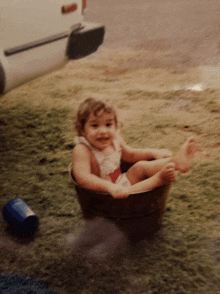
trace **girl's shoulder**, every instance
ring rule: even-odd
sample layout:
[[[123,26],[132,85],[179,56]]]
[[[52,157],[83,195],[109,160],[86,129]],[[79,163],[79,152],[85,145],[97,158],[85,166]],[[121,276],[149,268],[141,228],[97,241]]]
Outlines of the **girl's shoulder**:
[[[82,143],[75,145],[73,149],[73,151],[74,153],[82,151],[83,152],[90,152],[90,148],[84,144],[80,144]]]
[[[75,138],[74,143],[75,141],[75,146],[73,150],[73,154],[76,155],[81,154],[79,155],[91,154],[91,148],[89,142],[87,145],[87,142],[82,141],[84,140],[76,140]]]
[[[77,162],[83,164],[81,165],[85,165],[87,163],[91,162],[92,158],[92,153],[91,151],[86,145],[82,144],[78,144],[74,147],[73,152],[73,162]]]
[[[92,148],[91,145],[85,137],[81,136],[77,136],[76,138],[75,136],[74,142],[76,145],[76,146],[80,144],[82,145],[83,144],[90,148]]]
[[[77,151],[78,149],[81,150],[81,149],[87,152],[91,153],[93,149],[93,148],[86,138],[82,136],[79,136],[75,137],[74,141],[75,145],[74,149],[76,148]]]

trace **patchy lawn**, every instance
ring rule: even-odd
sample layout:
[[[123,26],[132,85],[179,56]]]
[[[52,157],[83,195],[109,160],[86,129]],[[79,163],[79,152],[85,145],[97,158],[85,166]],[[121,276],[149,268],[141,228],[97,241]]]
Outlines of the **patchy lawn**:
[[[132,58],[137,58],[137,53],[111,54],[107,51],[99,58],[90,58],[71,62],[62,70],[38,79],[15,90],[0,98],[1,113],[0,122],[1,150],[0,207],[3,208],[6,202],[17,197],[22,198],[36,213],[40,219],[40,227],[34,238],[26,240],[14,236],[9,233],[4,221],[0,218],[0,268],[2,273],[20,273],[42,281],[61,293],[74,294],[108,293],[139,294],[144,293],[185,294],[217,294],[220,290],[220,233],[219,229],[220,193],[220,95],[219,91],[210,89],[200,92],[184,90],[173,90],[177,85],[181,87],[201,81],[199,69],[189,71],[179,75],[159,69],[147,69],[133,65]],[[76,134],[74,127],[74,121],[78,104],[89,96],[112,99],[118,106],[122,123],[121,132],[127,142],[133,146],[168,148],[175,153],[188,136],[196,135],[200,149],[190,172],[179,176],[179,180],[172,185],[166,210],[163,229],[151,240],[142,241],[130,254],[123,254],[105,262],[95,263],[78,256],[71,248],[68,239],[76,231],[78,226],[84,222],[72,183],[67,171],[72,156],[73,139]]]

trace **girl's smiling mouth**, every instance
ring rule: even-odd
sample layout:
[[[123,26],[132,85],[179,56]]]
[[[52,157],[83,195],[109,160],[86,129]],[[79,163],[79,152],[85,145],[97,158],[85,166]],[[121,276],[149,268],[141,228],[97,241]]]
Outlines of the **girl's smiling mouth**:
[[[103,142],[107,142],[109,139],[109,137],[101,137],[96,139],[98,140],[96,141]]]

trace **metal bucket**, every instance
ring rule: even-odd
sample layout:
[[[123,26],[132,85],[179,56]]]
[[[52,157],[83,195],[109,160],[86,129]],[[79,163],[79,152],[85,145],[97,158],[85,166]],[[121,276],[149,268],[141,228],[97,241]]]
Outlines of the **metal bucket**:
[[[16,234],[27,237],[33,235],[37,229],[39,225],[39,220],[38,218],[31,208],[22,200],[18,198],[11,200],[4,206],[3,211],[3,216],[5,220],[8,224],[13,230]]]
[[[140,193],[132,194],[126,199],[114,199],[110,194],[89,190],[82,187],[77,184],[72,173],[71,174],[77,194],[78,200],[82,210],[83,214],[86,219],[91,219],[98,216],[112,220],[123,232],[125,232],[129,239],[138,241],[150,236],[151,236],[161,228],[164,214],[170,186],[162,186],[152,190]],[[125,168],[123,172],[127,169]]]

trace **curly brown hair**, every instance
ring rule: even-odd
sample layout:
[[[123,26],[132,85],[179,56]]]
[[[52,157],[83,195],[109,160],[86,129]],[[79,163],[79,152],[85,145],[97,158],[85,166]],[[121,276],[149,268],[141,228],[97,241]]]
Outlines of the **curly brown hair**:
[[[116,125],[117,128],[118,124],[118,121],[117,117],[116,108],[106,100],[106,101],[97,100],[93,98],[88,98],[83,102],[81,103],[78,109],[75,127],[79,136],[82,136],[85,124],[87,121],[91,113],[92,115],[97,116],[100,112],[102,110],[106,113],[113,113]]]

